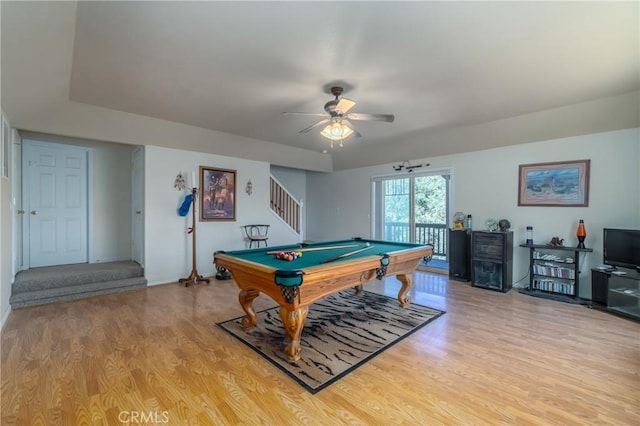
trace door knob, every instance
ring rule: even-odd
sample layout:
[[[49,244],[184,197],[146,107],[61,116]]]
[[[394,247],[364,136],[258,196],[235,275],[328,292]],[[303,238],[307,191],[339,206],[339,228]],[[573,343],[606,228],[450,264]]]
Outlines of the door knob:
[[[19,214],[24,214],[25,212],[25,210],[21,209],[20,209],[16,212]]]
[[[136,210],[136,212],[135,213],[139,215],[141,214],[141,210]]]
[[[38,211],[36,210],[32,210],[30,213],[33,215],[38,215]]]

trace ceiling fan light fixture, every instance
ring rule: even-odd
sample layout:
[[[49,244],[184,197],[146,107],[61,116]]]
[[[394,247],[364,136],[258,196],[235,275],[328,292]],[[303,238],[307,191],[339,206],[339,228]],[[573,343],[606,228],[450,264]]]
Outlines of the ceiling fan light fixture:
[[[354,134],[358,137],[362,136],[358,131],[353,129],[351,123],[352,120],[361,121],[370,121],[393,122],[395,117],[391,114],[353,113],[349,112],[356,104],[356,102],[346,98],[339,98],[343,92],[343,88],[339,86],[333,86],[330,90],[335,97],[335,99],[328,101],[324,106],[325,114],[302,112],[286,112],[283,114],[297,115],[324,116],[325,118],[299,131],[299,133],[304,134],[309,133],[310,131],[324,127],[320,134],[331,141],[332,147],[334,142],[339,142],[342,147],[342,141]]]
[[[320,132],[322,136],[330,140],[335,141],[341,141],[347,138],[353,134],[353,130],[338,120],[326,126],[321,132]]]

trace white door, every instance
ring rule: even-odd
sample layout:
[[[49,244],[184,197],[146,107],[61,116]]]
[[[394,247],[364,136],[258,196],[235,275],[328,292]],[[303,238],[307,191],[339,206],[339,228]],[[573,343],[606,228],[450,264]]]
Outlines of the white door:
[[[88,262],[87,226],[88,222],[87,171],[88,148],[25,140],[23,146],[23,202],[25,202],[25,231],[28,235],[28,245],[29,267],[35,267],[80,263]]]
[[[144,152],[142,147],[134,149],[132,156],[132,206],[133,210],[132,223],[132,259],[144,267],[143,257],[144,255],[144,212],[143,208],[144,202]]]

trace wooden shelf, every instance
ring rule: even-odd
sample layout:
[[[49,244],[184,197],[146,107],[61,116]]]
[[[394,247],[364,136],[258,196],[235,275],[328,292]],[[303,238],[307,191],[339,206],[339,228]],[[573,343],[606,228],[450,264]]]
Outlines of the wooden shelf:
[[[592,252],[592,248],[585,248],[545,245],[539,244],[520,244],[520,247],[529,248],[529,290],[534,290],[551,294],[557,294],[579,299],[580,260],[578,254]],[[547,252],[551,251],[562,252],[571,252],[571,256],[558,257]]]
[[[544,249],[564,251],[583,252],[593,252],[593,248],[581,248],[575,247],[557,246],[549,245],[535,244],[531,245],[525,244],[520,244],[520,247],[535,249]]]

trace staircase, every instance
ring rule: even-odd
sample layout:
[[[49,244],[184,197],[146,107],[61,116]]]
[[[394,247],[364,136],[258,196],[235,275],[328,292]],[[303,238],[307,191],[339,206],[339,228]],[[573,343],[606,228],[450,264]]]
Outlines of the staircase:
[[[78,264],[36,268],[19,272],[16,276],[12,288],[12,294],[10,298],[10,304],[13,309],[18,308],[79,299],[99,295],[121,292],[146,287],[147,281],[144,277],[143,269],[138,263],[131,261],[122,261],[94,264]]]
[[[300,235],[300,239],[302,240],[301,222],[302,220],[302,202],[295,199],[291,193],[289,193],[275,177],[271,176],[270,179],[270,208],[277,216],[293,230]]]

